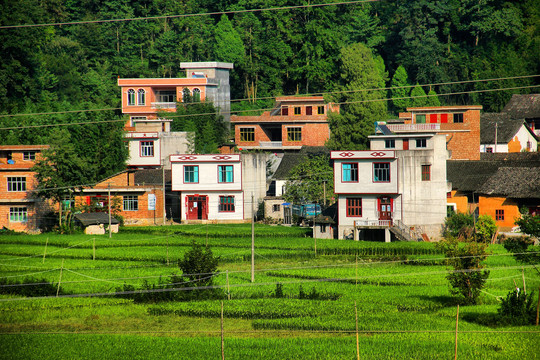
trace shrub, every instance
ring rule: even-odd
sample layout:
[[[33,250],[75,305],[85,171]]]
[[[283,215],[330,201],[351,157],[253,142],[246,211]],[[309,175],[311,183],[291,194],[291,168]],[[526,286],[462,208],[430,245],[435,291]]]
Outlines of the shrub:
[[[53,282],[49,282],[45,279],[39,279],[28,277],[20,281],[10,281],[6,279],[0,279],[0,294],[18,295],[26,297],[31,297],[54,296],[56,295],[58,287]],[[61,286],[60,288],[59,294],[63,294]]]
[[[459,213],[455,213],[449,217],[445,218],[445,234],[450,236],[457,237],[463,232],[465,228],[473,228],[474,224],[473,216],[471,214]]]
[[[490,242],[497,229],[497,225],[492,217],[488,215],[483,215],[478,218],[475,225],[476,235],[477,241],[486,242]]]
[[[524,292],[516,289],[508,293],[505,299],[502,300],[498,313],[504,322],[514,325],[527,325],[534,324],[536,315],[535,312],[535,308],[533,298],[533,291],[528,295]]]

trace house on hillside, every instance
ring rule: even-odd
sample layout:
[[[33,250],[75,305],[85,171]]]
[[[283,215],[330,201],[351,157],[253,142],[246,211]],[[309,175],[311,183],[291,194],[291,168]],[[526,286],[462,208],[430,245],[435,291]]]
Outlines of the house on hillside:
[[[265,111],[261,116],[231,116],[231,122],[234,126],[235,132],[235,142],[240,149],[257,149],[281,152],[287,150],[299,150],[303,146],[324,146],[330,135],[330,131],[327,118],[329,112],[339,112],[339,106],[325,102],[322,96],[284,96],[276,98],[276,103],[272,111]]]
[[[501,112],[507,114],[514,119],[522,119],[535,134],[538,137],[540,137],[540,94],[513,94],[511,100],[506,105]]]
[[[447,202],[451,210],[458,212],[471,213],[476,216],[488,215],[493,218],[501,231],[509,231],[515,227],[514,223],[516,218],[520,216],[520,210],[524,207],[532,214],[540,214],[540,152],[532,153],[483,153],[480,161],[448,161],[447,166],[448,179],[452,185],[452,189],[448,196]]]
[[[0,145],[0,179],[2,183],[0,187],[0,229],[4,227],[11,230],[25,232],[29,232],[38,231],[45,208],[45,203],[36,197],[32,192],[35,188],[37,184],[35,177],[35,172],[31,170],[36,161],[40,159],[42,151],[50,147],[47,145]]]
[[[331,151],[331,157],[334,161],[334,191],[338,198],[338,238],[349,238],[369,240],[384,240],[388,242],[393,238],[403,240],[418,240],[424,237],[436,238],[440,236],[446,213],[446,195],[447,191],[446,170],[446,162],[448,155],[445,136],[427,133],[413,133],[411,134],[394,134],[370,136],[371,150],[363,151]]]
[[[397,122],[389,122],[385,125],[392,133],[399,134],[429,133],[445,135],[447,147],[451,159],[470,160],[479,160],[480,156],[480,112],[483,106],[439,106],[435,107],[415,107],[407,108],[407,112],[399,114],[399,118]]]
[[[481,142],[480,151],[490,153],[498,152],[507,153],[526,151],[531,151],[536,152],[538,148],[538,138],[532,130],[523,119],[512,119],[508,113],[485,113],[481,115]]]
[[[189,98],[193,101],[211,101],[219,110],[227,123],[230,118],[230,96],[229,71],[233,68],[233,64],[217,62],[197,62],[193,63],[181,63],[181,68],[186,69],[186,78],[142,78],[118,79],[118,85],[121,89],[122,113],[129,116],[125,126],[126,133],[125,139],[128,144],[129,152],[128,166],[131,168],[148,169],[164,167],[170,170],[169,155],[176,154],[184,154],[188,152],[189,141],[187,132],[171,132],[171,126],[172,120],[159,114],[175,111],[177,102]]]

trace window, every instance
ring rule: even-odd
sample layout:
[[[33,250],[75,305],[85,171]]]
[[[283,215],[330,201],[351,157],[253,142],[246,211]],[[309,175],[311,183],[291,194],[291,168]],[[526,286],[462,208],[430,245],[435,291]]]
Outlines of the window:
[[[127,105],[130,106],[131,106],[135,105],[135,91],[133,89],[129,89],[127,93]]]
[[[302,139],[302,135],[301,130],[303,130],[299,127],[290,127],[292,128],[287,128],[287,140],[290,141],[301,141]]]
[[[391,149],[395,148],[395,140],[393,139],[388,139],[390,140],[385,140],[385,148],[387,149]]]
[[[342,166],[342,181],[345,182],[357,182],[358,180],[358,163],[344,163]]]
[[[453,122],[456,123],[463,123],[463,113],[454,113],[453,116]]]
[[[123,196],[123,207],[124,211],[137,211],[138,209],[138,196],[136,195],[126,195],[128,196]]]
[[[281,115],[284,116],[288,116],[288,108],[287,106],[283,106],[281,110]]]
[[[36,152],[34,151],[24,151],[23,154],[23,160],[30,161],[34,161],[36,156]]]
[[[196,165],[188,165],[184,166],[184,183],[197,183],[199,182],[198,177],[198,166]]]
[[[194,89],[193,90],[193,101],[196,102],[200,102],[201,98],[201,93],[200,89],[196,88]]]
[[[145,97],[146,93],[144,89],[139,89],[137,95],[137,101],[138,105],[145,105]]]
[[[27,207],[10,207],[9,214],[9,218],[11,222],[26,222],[28,216]]]
[[[361,217],[362,215],[362,199],[360,198],[347,198],[346,201],[346,211],[347,217]]]
[[[440,115],[441,117],[441,123],[448,123],[448,114],[442,114]]]
[[[437,123],[437,119],[438,115],[436,114],[431,114],[429,115],[430,123]]]
[[[427,147],[427,143],[425,138],[421,139],[416,139],[416,148],[425,148]]]
[[[431,165],[422,165],[421,168],[421,177],[422,181],[430,181],[431,179]]]
[[[219,208],[219,212],[234,212],[235,210],[234,196],[220,196]]]
[[[281,209],[281,205],[277,204],[274,204],[272,207],[272,211],[275,212],[279,212]]]
[[[294,115],[301,115],[301,107],[294,107]]]
[[[312,106],[306,106],[306,115],[312,115],[313,113],[313,111]]]
[[[491,147],[487,147],[486,149],[486,153],[493,153],[493,148]]]
[[[374,182],[390,182],[390,164],[388,163],[374,163],[373,166]]]
[[[176,102],[176,91],[172,90],[163,90],[157,92],[156,97],[157,102]]]
[[[153,157],[154,155],[154,141],[141,141],[140,144],[141,153],[141,157]]]
[[[496,212],[495,216],[495,220],[499,221],[503,221],[504,219],[504,210],[502,209],[497,209]]]
[[[426,122],[426,115],[416,115],[416,122],[417,124],[421,124]]]
[[[26,177],[9,177],[7,178],[8,192],[21,192],[26,191]]]
[[[325,107],[323,106],[318,106],[318,109],[317,114],[320,115],[324,115],[325,111]]]
[[[218,182],[221,183],[232,183],[233,181],[233,165],[219,165],[218,168]]]
[[[255,141],[255,129],[253,128],[240,128],[240,141],[247,142],[251,142]]]

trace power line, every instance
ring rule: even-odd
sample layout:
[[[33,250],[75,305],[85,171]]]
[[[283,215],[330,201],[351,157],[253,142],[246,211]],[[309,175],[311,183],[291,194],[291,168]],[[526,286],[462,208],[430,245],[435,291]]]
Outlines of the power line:
[[[268,8],[249,9],[224,11],[203,13],[181,14],[131,18],[124,18],[100,20],[77,21],[71,22],[45,23],[39,24],[30,24],[12,25],[0,26],[0,29],[29,28],[32,27],[58,26],[67,25],[76,25],[89,24],[104,23],[123,22],[145,20],[154,20],[165,19],[182,18],[204,16],[211,16],[227,14],[231,14],[250,13],[267,11],[288,10],[307,8],[325,7],[329,6],[358,4],[363,3],[378,2],[383,0],[360,0],[356,1],[352,1],[328,3],[311,4]]]

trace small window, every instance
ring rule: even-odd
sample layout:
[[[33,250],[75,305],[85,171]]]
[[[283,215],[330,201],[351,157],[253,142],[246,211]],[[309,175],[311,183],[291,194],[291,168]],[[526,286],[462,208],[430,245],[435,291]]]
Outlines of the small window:
[[[431,179],[431,165],[422,165],[421,168],[422,171],[421,176],[422,181],[430,181]]]
[[[254,142],[255,140],[255,129],[253,128],[240,128],[240,141],[245,142]]]
[[[233,212],[235,211],[235,207],[234,196],[220,196],[219,211],[220,212]]]
[[[388,149],[394,149],[395,147],[395,140],[393,139],[387,139],[389,140],[385,140],[385,148]]]
[[[427,142],[425,138],[421,138],[423,139],[416,139],[416,148],[426,148],[427,146]]]
[[[486,153],[493,153],[493,148],[491,147],[487,147],[486,149]]]
[[[196,165],[185,165],[184,168],[184,183],[197,183],[199,182],[198,177],[198,166]]]
[[[23,154],[23,160],[28,161],[34,161],[36,157],[36,152],[34,151],[24,151]]]
[[[22,192],[26,191],[26,177],[8,177],[7,180],[7,191],[10,192]]]
[[[388,163],[374,163],[373,166],[373,174],[374,182],[390,182],[390,164]]]
[[[417,124],[421,124],[426,123],[426,115],[422,115],[424,114],[420,115],[416,115],[416,122]]]
[[[347,217],[361,217],[362,215],[362,198],[347,198],[346,201],[346,211]]]
[[[233,165],[219,165],[218,168],[218,182],[221,183],[232,183],[233,181]]]
[[[290,127],[292,128],[287,128],[287,140],[290,141],[299,142],[297,141],[302,141],[302,132],[300,127]]]
[[[320,115],[324,115],[325,113],[325,106],[318,106],[317,114]]]
[[[306,106],[306,115],[311,115],[313,114],[313,110],[312,106]]]
[[[196,88],[194,88],[193,91],[193,101],[196,102],[200,102],[201,100],[201,93],[200,89]]]
[[[283,106],[281,110],[281,115],[284,116],[288,116],[288,106]]]
[[[138,196],[136,195],[125,195],[127,196],[123,196],[123,205],[124,211],[138,211],[138,204],[139,206],[138,200]]]
[[[357,182],[358,180],[358,163],[344,163],[342,166],[342,181],[345,182]]]
[[[275,212],[279,212],[281,209],[281,205],[279,204],[274,204],[272,207],[272,211]]]
[[[138,105],[145,105],[145,97],[146,93],[144,89],[139,89],[137,95],[137,99]]]
[[[9,218],[11,222],[26,222],[27,220],[28,214],[27,207],[10,207],[9,214]]]
[[[141,141],[140,145],[141,153],[141,157],[153,157],[154,155],[154,141]]]
[[[442,114],[440,115],[441,119],[441,123],[448,123],[448,114]]]
[[[495,216],[495,220],[499,221],[503,221],[504,219],[504,210],[502,209],[497,209],[496,212]]]
[[[294,115],[301,115],[301,107],[294,107]]]
[[[463,123],[463,113],[454,113],[453,116],[453,122],[456,123]]]
[[[127,93],[127,105],[130,106],[134,106],[136,104],[135,101],[135,90],[131,89],[129,89]]]
[[[438,117],[438,115],[436,114],[431,114],[430,113],[429,118],[430,123],[437,123]]]

